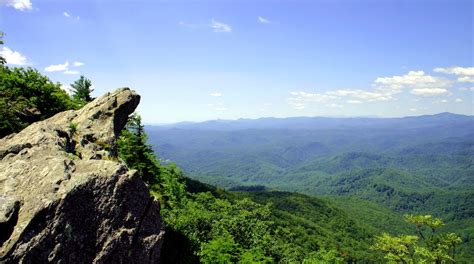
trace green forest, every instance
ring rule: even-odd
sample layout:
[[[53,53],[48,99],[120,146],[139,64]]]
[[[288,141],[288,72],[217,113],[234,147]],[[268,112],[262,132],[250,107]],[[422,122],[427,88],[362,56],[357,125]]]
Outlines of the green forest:
[[[406,215],[404,224],[396,224],[396,230],[384,230],[382,226],[375,227],[370,225],[370,221],[358,221],[336,206],[325,200],[301,194],[277,191],[259,191],[255,189],[227,191],[184,177],[182,172],[174,165],[163,166],[156,159],[150,146],[146,144],[146,135],[139,116],[135,115],[130,118],[128,129],[123,131],[118,143],[120,156],[132,168],[137,169],[141,176],[150,183],[152,192],[161,202],[163,206],[162,213],[169,232],[164,244],[163,261],[169,263],[296,263],[379,263],[384,261],[406,263],[451,263],[458,257],[456,247],[463,241],[455,233],[438,231],[444,224],[441,219],[426,215]],[[406,230],[410,234],[404,234],[401,230]],[[381,219],[372,219],[373,223]]]
[[[390,153],[381,157],[363,153],[331,153],[331,157],[315,153],[300,157],[301,151],[289,149],[286,153],[288,159],[274,160],[282,157],[260,155],[258,159],[254,159],[254,154],[240,156],[230,148],[222,155],[226,160],[213,159],[220,164],[200,164],[207,169],[193,170],[188,165],[199,161],[183,162],[192,173],[188,174],[174,164],[160,161],[157,157],[161,157],[160,144],[150,144],[139,114],[133,114],[115,145],[119,157],[147,183],[151,193],[161,204],[161,213],[166,225],[166,233],[161,254],[163,263],[406,263],[468,263],[473,257],[473,194],[469,187],[472,182],[472,154],[460,145],[459,155],[444,156],[419,154],[416,150],[403,156]],[[72,96],[60,88],[62,84],[53,82],[33,68],[12,68],[5,65],[5,60],[0,59],[0,138],[17,132],[34,122],[45,119],[61,111],[79,108],[91,100],[91,81],[82,75],[72,86]],[[449,182],[449,174],[459,175],[457,181]],[[189,178],[189,174],[208,183]],[[471,165],[466,167],[458,166],[469,161]],[[246,142],[233,142],[244,147]],[[268,148],[279,148],[269,143]],[[164,154],[170,151],[164,146]],[[204,159],[212,156],[200,155]],[[400,149],[404,154],[408,149]]]
[[[459,262],[470,262],[474,255],[474,195],[473,188],[474,162],[473,157],[474,119],[470,116],[443,113],[438,115],[388,119],[370,118],[300,118],[220,121],[147,127],[151,143],[164,162],[170,160],[182,166],[191,178],[232,191],[244,191],[251,193],[276,190],[299,193],[318,198],[341,210],[373,237],[384,232],[395,234],[413,234],[413,224],[406,222],[405,215],[431,215],[444,221],[444,225],[438,227],[436,232],[457,233],[463,241],[457,246]]]

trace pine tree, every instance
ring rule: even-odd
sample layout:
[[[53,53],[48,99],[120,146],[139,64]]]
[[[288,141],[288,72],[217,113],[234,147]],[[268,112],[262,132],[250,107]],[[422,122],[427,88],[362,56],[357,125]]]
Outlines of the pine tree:
[[[77,80],[72,84],[71,85],[74,99],[84,102],[89,102],[93,100],[91,96],[92,91],[93,93],[93,89],[91,89],[91,81],[84,76],[82,74],[78,80]]]
[[[173,206],[181,200],[185,196],[185,191],[183,181],[183,175],[180,169],[172,164],[165,166],[161,165],[156,158],[151,146],[147,144],[147,136],[141,121],[141,117],[137,114],[132,114],[129,118],[126,128],[122,131],[120,136],[117,141],[118,152],[121,159],[131,168],[137,170],[138,175],[149,185],[152,193],[162,202],[162,206]]]
[[[119,152],[122,154],[121,157],[129,167],[136,169],[145,182],[152,184],[154,179],[154,175],[159,174],[159,169],[154,162],[152,148],[146,144],[146,136],[144,132],[144,127],[141,123],[141,117],[135,114],[130,116],[126,129],[122,131],[121,137],[118,142]]]

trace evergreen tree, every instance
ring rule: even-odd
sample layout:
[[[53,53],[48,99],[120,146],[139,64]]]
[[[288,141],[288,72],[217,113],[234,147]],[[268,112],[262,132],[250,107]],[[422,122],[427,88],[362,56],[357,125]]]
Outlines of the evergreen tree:
[[[141,122],[141,117],[137,114],[133,114],[129,118],[126,128],[122,131],[120,136],[117,141],[118,151],[120,158],[131,168],[137,170],[138,175],[150,186],[151,193],[161,201],[162,206],[171,207],[175,206],[185,195],[185,191],[182,172],[175,165],[171,164],[167,166],[162,166],[157,160],[151,147],[147,143],[147,137]]]
[[[159,165],[155,163],[153,150],[146,143],[146,135],[144,131],[144,127],[141,123],[141,117],[136,114],[130,115],[130,117],[125,130],[122,131],[121,136],[118,141],[119,152],[121,157],[130,168],[136,169],[143,180],[149,184],[154,184],[156,176],[160,175],[160,170]]]
[[[85,76],[81,75],[79,79],[77,80],[72,84],[71,85],[73,94],[73,98],[82,102],[85,103],[92,101],[94,99],[90,96],[93,91],[93,89],[91,89],[91,80],[87,79]]]

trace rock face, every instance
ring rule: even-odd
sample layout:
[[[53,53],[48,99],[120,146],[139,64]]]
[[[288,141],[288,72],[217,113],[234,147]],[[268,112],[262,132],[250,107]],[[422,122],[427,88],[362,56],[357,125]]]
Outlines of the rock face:
[[[63,263],[158,263],[164,228],[159,213],[159,203],[149,196],[148,188],[133,170],[129,170],[118,158],[114,150],[115,139],[126,123],[129,114],[133,112],[140,100],[139,95],[127,88],[123,88],[95,100],[77,111],[68,111],[60,113],[46,120],[32,124],[19,133],[0,139],[0,263],[42,263],[46,262]]]

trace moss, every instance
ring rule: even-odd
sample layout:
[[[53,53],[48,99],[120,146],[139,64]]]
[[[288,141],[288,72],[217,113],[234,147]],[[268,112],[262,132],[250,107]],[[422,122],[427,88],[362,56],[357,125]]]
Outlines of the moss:
[[[76,160],[80,157],[79,156],[72,153],[66,152],[65,153],[67,158],[71,160]]]

